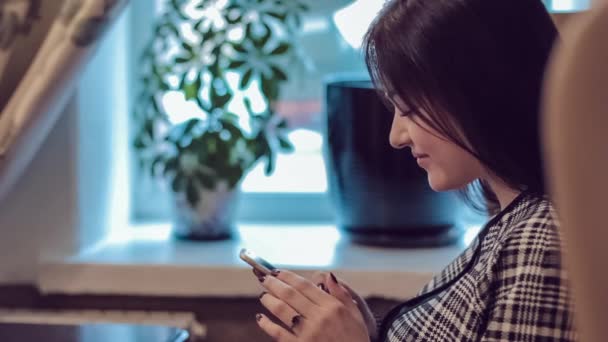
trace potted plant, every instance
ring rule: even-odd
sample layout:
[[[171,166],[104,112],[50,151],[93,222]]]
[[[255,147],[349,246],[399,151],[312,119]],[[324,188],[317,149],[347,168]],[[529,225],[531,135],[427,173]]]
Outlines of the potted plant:
[[[154,27],[154,36],[145,49],[140,59],[142,89],[138,96],[133,115],[135,128],[134,145],[140,167],[155,177],[163,179],[172,191],[174,203],[174,235],[181,238],[196,239],[218,239],[230,237],[232,231],[240,181],[251,167],[261,160],[265,161],[265,174],[273,173],[276,152],[294,150],[286,137],[287,121],[276,116],[274,108],[283,83],[287,81],[286,66],[298,60],[294,40],[295,34],[301,23],[301,15],[308,8],[298,0],[204,0],[200,1],[169,0],[164,5]],[[179,94],[188,105],[195,107],[194,115],[190,109],[188,119],[176,120],[176,116],[185,116],[184,109],[178,109],[167,104],[167,94]]]

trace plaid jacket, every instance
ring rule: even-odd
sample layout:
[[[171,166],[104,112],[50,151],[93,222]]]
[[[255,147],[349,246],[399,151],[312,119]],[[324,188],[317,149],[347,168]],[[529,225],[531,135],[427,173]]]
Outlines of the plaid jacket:
[[[466,250],[421,290],[418,296],[394,309],[384,320],[381,330],[381,339],[388,341],[574,341],[577,337],[573,324],[573,313],[567,278],[561,262],[561,244],[555,212],[549,201],[524,193],[486,224],[477,238]]]

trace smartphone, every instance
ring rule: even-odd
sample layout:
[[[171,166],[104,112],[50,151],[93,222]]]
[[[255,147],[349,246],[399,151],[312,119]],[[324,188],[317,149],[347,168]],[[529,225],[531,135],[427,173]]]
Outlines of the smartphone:
[[[245,248],[242,248],[239,254],[239,257],[250,265],[256,270],[266,275],[270,275],[272,271],[278,269],[269,262],[253,253],[253,252]]]

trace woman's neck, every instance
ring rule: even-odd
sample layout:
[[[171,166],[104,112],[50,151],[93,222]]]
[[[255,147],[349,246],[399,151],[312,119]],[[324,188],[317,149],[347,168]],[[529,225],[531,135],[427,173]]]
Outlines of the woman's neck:
[[[492,177],[490,177],[486,180],[489,185],[497,197],[500,205],[501,210],[511,203],[521,192],[510,187],[499,179]]]

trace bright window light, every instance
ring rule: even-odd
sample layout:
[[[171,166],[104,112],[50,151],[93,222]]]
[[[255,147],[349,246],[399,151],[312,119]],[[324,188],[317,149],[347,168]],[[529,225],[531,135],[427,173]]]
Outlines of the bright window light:
[[[341,239],[341,235],[338,229],[332,225],[284,225],[282,230],[270,228],[266,225],[240,225],[239,232],[242,243],[238,248],[245,247],[255,251],[263,251],[265,259],[278,266],[291,267],[305,266],[310,267],[329,267],[335,262],[335,253],[337,245]],[[281,244],[281,248],[276,248],[277,244]],[[309,248],[314,245],[314,249]],[[289,253],[284,252],[289,249]]]
[[[289,154],[277,154],[276,168],[274,172],[270,177],[264,174],[265,163],[258,163],[245,178],[243,181],[241,189],[245,192],[270,193],[323,193],[327,191],[327,184],[326,175],[323,157],[321,152],[322,144],[322,135],[313,131],[303,129],[299,129],[290,133],[288,137],[296,147],[296,152]]]
[[[582,10],[589,8],[589,0],[553,0],[551,3],[551,10],[561,12],[566,12]]]
[[[308,19],[303,23],[302,32],[307,34],[321,32],[325,32],[329,30],[329,24],[328,20],[322,17],[318,18],[312,18]]]
[[[335,23],[342,37],[347,41],[349,45],[356,49],[360,48],[362,44],[363,38],[369,26],[383,6],[385,0],[358,0],[350,5],[336,12],[333,17]]]
[[[176,125],[184,122],[194,118],[206,119],[207,115],[198,105],[194,100],[186,101],[183,93],[179,91],[169,91],[162,95],[161,103],[166,113],[170,123]]]

